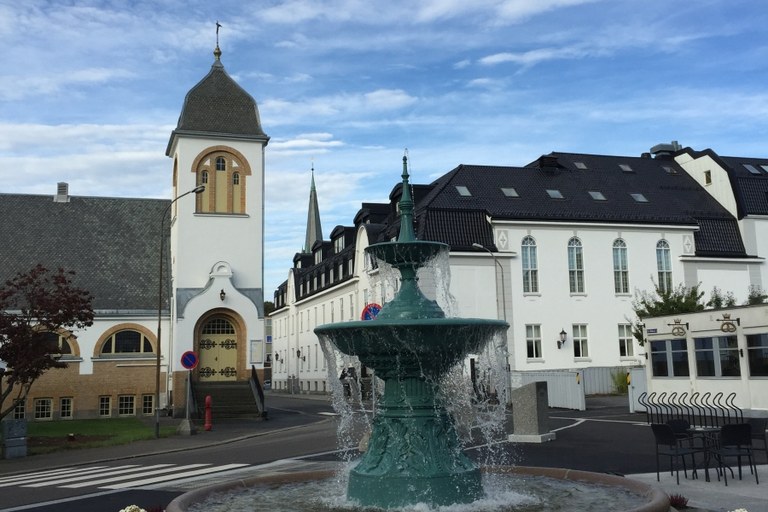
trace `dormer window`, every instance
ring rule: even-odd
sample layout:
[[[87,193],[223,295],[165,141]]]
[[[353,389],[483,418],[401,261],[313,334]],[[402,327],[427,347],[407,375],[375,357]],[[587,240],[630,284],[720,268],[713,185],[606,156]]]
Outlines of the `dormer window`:
[[[323,251],[319,250],[314,254],[314,262],[315,264],[319,264],[322,260],[322,252]]]
[[[469,190],[466,186],[456,186],[456,189],[460,196],[467,197],[472,196],[471,192]]]
[[[619,164],[619,166],[623,173],[624,172],[630,172],[628,173],[634,172],[633,168],[628,164]]]
[[[546,191],[550,198],[555,199],[562,199],[564,198],[562,194],[559,190],[555,189],[547,189]]]
[[[503,194],[507,197],[519,197],[519,195],[515,188],[511,187],[502,187],[501,190]]]
[[[600,201],[605,201],[606,199],[604,195],[599,191],[588,191],[589,194],[593,200]]]
[[[345,246],[345,242],[344,237],[340,237],[334,240],[334,253],[338,253],[342,251],[343,250]]]

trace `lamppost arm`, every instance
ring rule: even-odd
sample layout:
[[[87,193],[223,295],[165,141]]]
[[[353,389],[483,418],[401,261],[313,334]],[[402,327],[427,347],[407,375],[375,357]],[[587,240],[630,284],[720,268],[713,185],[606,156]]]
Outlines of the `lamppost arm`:
[[[155,410],[155,437],[160,438],[160,422],[159,418],[160,392],[161,358],[161,335],[163,284],[163,267],[164,245],[164,226],[165,218],[173,204],[184,196],[194,193],[199,194],[205,191],[205,185],[200,185],[178,196],[170,202],[163,212],[161,217],[159,238],[160,242],[159,249],[158,293],[157,320],[156,355]]]

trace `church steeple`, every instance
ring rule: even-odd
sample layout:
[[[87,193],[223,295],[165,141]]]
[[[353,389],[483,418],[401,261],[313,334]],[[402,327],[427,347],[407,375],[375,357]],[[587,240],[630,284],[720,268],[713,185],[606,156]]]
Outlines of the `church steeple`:
[[[314,165],[312,165],[311,174],[311,183],[308,210],[307,225],[305,243],[302,252],[305,253],[310,253],[313,245],[317,240],[322,241],[323,238],[316,190],[314,176]]]

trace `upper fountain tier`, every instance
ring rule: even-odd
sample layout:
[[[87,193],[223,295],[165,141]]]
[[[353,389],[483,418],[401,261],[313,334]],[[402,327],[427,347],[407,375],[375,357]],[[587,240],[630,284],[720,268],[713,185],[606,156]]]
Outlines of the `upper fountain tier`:
[[[403,156],[402,193],[399,203],[400,223],[400,232],[396,242],[387,242],[371,245],[365,250],[374,256],[398,269],[401,277],[401,287],[397,297],[382,310],[377,319],[384,320],[403,320],[437,318],[444,318],[445,314],[436,302],[425,297],[419,288],[417,275],[418,269],[424,266],[442,252],[450,250],[448,245],[440,242],[416,240],[413,218],[414,207],[407,168],[407,157]]]

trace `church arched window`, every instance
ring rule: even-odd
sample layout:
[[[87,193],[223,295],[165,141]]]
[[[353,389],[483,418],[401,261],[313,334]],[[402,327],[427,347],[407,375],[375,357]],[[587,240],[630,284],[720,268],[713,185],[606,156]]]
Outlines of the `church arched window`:
[[[239,185],[240,183],[240,174],[236,172],[233,175],[233,181],[232,179],[233,185]]]
[[[201,184],[208,184],[209,180],[208,172],[206,171],[202,171],[201,176]]]
[[[147,337],[139,331],[129,329],[125,329],[114,333],[103,342],[101,350],[101,355],[130,354],[150,354],[154,353],[153,346]]]
[[[216,170],[219,171],[226,171],[226,159],[223,157],[219,157],[217,158],[216,159]]]

